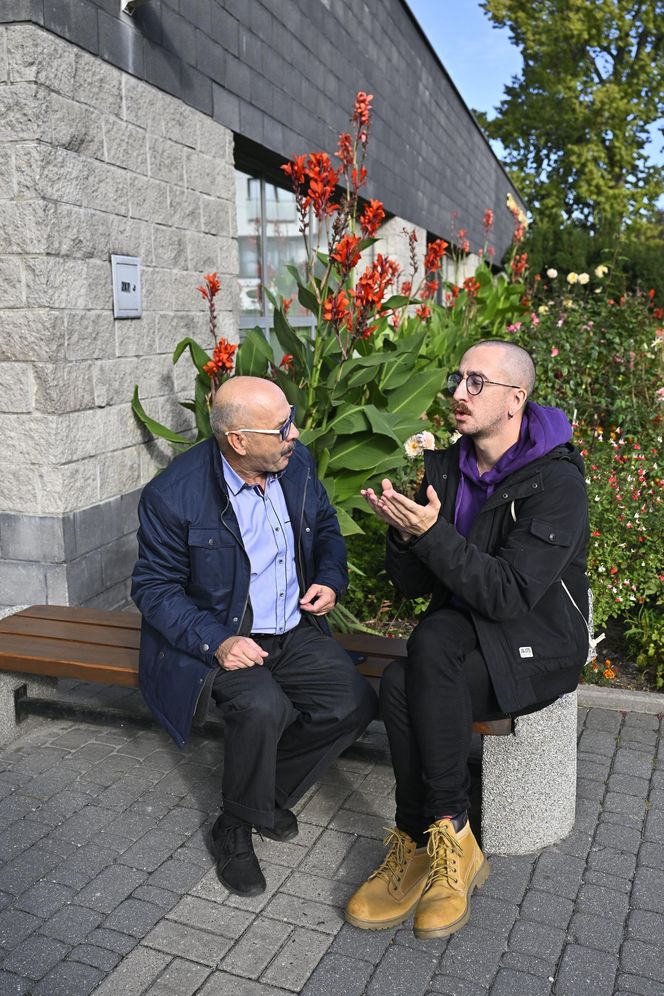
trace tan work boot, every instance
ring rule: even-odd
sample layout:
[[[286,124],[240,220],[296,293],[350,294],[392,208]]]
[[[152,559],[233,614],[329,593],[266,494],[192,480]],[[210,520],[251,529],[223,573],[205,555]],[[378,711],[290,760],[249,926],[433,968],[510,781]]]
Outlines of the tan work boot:
[[[429,839],[427,848],[431,861],[429,874],[415,914],[414,927],[415,936],[421,939],[444,937],[457,931],[470,920],[470,897],[473,890],[485,882],[490,872],[490,867],[473,834],[469,822],[457,833],[450,819],[441,819],[428,828]]]
[[[357,927],[372,930],[385,929],[402,923],[409,915],[421,896],[429,869],[429,858],[426,847],[418,848],[408,834],[395,827],[388,830],[384,843],[389,849],[383,862],[358,889],[348,902],[345,915],[346,921]]]

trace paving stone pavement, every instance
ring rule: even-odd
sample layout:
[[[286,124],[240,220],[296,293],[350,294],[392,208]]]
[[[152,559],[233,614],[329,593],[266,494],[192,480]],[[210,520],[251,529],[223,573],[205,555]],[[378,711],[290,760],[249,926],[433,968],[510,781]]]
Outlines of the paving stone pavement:
[[[342,922],[345,900],[381,858],[383,829],[393,813],[393,780],[382,725],[373,723],[368,736],[340,759],[298,805],[300,835],[289,844],[257,839],[256,848],[268,881],[267,893],[248,900],[229,895],[219,883],[204,838],[216,814],[224,747],[220,738],[198,736],[181,752],[157,729],[42,719],[0,753],[0,994],[43,996],[286,996],[430,996],[664,996],[664,741],[661,716],[579,708],[579,770],[577,819],[574,831],[563,843],[526,857],[492,857],[492,876],[473,899],[471,923],[450,939],[417,941],[410,927],[365,933]]]

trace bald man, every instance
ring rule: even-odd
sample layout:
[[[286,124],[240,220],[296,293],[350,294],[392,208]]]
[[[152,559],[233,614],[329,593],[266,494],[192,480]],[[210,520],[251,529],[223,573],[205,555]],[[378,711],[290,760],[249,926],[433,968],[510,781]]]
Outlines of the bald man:
[[[512,343],[489,339],[469,349],[447,382],[460,439],[445,451],[425,453],[425,478],[417,501],[410,501],[384,479],[380,495],[368,488],[363,494],[373,511],[388,525],[387,570],[394,584],[405,596],[430,596],[429,608],[409,638],[407,662],[394,661],[381,680],[381,710],[388,734],[396,780],[396,826],[388,833],[388,857],[348,902],[348,921],[364,929],[388,928],[402,922],[415,910],[414,933],[421,939],[446,937],[468,922],[470,893],[486,879],[490,869],[467,820],[470,782],[467,764],[473,722],[532,710],[575,688],[588,651],[588,587],[585,572],[588,517],[583,461],[570,440],[573,431],[563,412],[527,401],[536,379],[530,354]]]
[[[291,807],[327,767],[365,728],[376,712],[376,696],[330,633],[325,617],[347,587],[346,550],[335,513],[318,478],[312,457],[298,439],[294,409],[274,382],[252,377],[234,377],[223,383],[216,394],[210,418],[214,436],[182,454],[144,489],[139,506],[139,554],[133,575],[132,596],[142,615],[139,679],[142,692],[151,710],[180,746],[186,745],[194,719],[204,719],[211,700],[224,717],[224,763],[221,813],[209,834],[219,879],[232,893],[251,897],[264,891],[266,884],[252,845],[252,827],[274,840],[291,840],[299,830]]]

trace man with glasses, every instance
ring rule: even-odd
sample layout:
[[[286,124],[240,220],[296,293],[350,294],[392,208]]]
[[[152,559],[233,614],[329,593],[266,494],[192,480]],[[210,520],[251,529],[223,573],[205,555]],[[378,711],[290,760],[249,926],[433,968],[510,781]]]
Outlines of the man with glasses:
[[[142,692],[152,711],[181,747],[188,739],[194,717],[203,719],[211,699],[224,717],[224,763],[221,813],[209,835],[221,883],[233,893],[250,897],[264,891],[266,884],[252,845],[253,826],[265,837],[281,841],[291,840],[299,830],[291,807],[328,766],[365,728],[376,712],[375,694],[329,631],[325,617],[347,587],[346,554],[336,515],[318,478],[311,455],[298,440],[294,409],[274,382],[252,377],[234,377],[223,383],[216,393],[210,419],[214,436],[185,452],[144,488],[139,507],[139,554],[133,577],[132,596],[143,617],[139,673]]]
[[[430,607],[409,638],[407,662],[393,661],[381,680],[381,711],[387,728],[396,780],[396,826],[388,832],[386,860],[355,893],[347,906],[346,920],[364,929],[388,928],[402,922],[415,910],[414,933],[422,939],[448,936],[468,922],[470,893],[489,875],[489,867],[468,822],[470,778],[467,765],[473,722],[533,710],[576,688],[588,648],[588,590],[585,572],[588,520],[583,461],[571,442],[572,428],[562,411],[528,402],[536,380],[531,355],[510,342],[489,339],[470,348],[446,382],[460,439],[444,451],[425,452],[425,478],[416,502],[398,493],[386,478],[380,494],[368,489],[362,492],[370,507],[388,525],[387,568],[394,585],[406,596],[431,596]]]

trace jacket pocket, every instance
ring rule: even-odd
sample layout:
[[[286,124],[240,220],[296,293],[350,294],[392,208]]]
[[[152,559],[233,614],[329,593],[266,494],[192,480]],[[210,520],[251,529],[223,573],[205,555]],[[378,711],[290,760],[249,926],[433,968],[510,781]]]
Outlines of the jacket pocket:
[[[571,546],[573,541],[573,537],[570,531],[560,528],[549,523],[544,520],[534,518],[530,524],[530,532],[539,539],[551,545],[565,547]]]
[[[216,549],[233,547],[236,544],[233,538],[227,530],[216,527],[209,528],[197,527],[189,527],[187,540],[188,546],[197,549],[203,549],[216,550]]]

